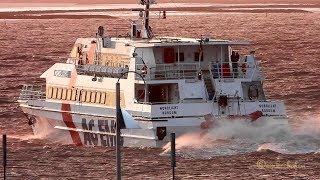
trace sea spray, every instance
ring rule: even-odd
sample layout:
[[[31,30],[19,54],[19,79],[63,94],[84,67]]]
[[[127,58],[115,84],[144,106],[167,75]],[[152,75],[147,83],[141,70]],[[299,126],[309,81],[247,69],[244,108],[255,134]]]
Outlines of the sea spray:
[[[209,158],[213,156],[229,155],[259,151],[269,150],[281,153],[289,154],[302,153],[315,152],[320,146],[319,142],[312,136],[305,135],[303,136],[293,134],[290,128],[286,128],[276,125],[268,118],[264,118],[264,122],[256,123],[252,123],[245,120],[235,120],[231,121],[223,119],[219,119],[219,125],[211,129],[205,133],[201,132],[193,132],[182,135],[176,139],[178,155],[196,158]],[[163,147],[164,153],[168,153],[170,145],[169,143]]]
[[[181,149],[190,147],[194,148],[198,148],[202,146],[205,142],[206,144],[206,138],[202,136],[201,132],[189,132],[191,133],[187,133],[180,136],[176,139],[176,150],[180,150]],[[163,146],[164,153],[166,153],[170,151],[171,144],[170,142]]]
[[[294,122],[293,133],[297,135],[306,135],[311,136],[315,138],[320,140],[320,114],[305,113],[303,114],[298,115],[294,118]]]
[[[201,131],[188,133],[181,136],[177,138],[176,142],[177,146],[177,151],[183,154],[188,154],[192,156],[203,156],[207,157],[214,156],[235,154],[239,153],[255,151],[258,144],[257,142],[273,142],[276,136],[282,133],[283,129],[274,127],[274,124],[263,123],[263,126],[259,126],[259,123],[252,123],[247,120],[229,120],[220,118],[216,121],[218,121],[218,125],[213,128],[206,131]],[[163,147],[164,153],[169,152],[170,142]]]
[[[56,124],[54,124],[58,121],[53,120],[43,119],[39,121],[38,122],[31,125],[33,130],[33,134],[23,135],[13,135],[9,136],[9,137],[22,140],[23,141],[33,140],[40,139],[38,140],[44,139],[48,140],[53,143],[68,144],[72,144],[72,141],[69,141],[67,137],[71,136],[69,135],[71,134],[67,131],[62,131],[58,129],[55,129]],[[58,139],[59,139],[59,141],[55,141]]]
[[[270,143],[266,143],[261,145],[260,145],[257,150],[257,151],[262,152],[266,152],[271,151],[280,153],[284,154],[288,154],[289,152],[284,146],[283,148],[283,144]]]

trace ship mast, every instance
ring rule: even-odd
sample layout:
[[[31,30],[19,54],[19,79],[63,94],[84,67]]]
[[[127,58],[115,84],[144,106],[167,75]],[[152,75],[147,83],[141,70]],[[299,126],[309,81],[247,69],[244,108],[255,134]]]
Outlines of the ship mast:
[[[145,5],[145,10],[143,11],[145,11],[144,15],[143,24],[144,24],[142,38],[146,39],[150,39],[153,38],[153,34],[151,28],[149,24],[150,24],[149,21],[149,17],[150,5],[156,2],[154,1],[156,0],[141,0],[140,3],[141,5]]]

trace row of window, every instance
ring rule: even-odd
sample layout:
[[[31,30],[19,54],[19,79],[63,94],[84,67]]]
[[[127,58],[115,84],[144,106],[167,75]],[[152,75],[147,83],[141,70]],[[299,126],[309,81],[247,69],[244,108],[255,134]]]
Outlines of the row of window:
[[[84,102],[89,103],[104,104],[110,106],[115,106],[116,99],[116,95],[115,92],[105,92],[95,91],[80,89],[72,89],[53,87],[48,87],[47,90],[47,98],[50,99],[55,99],[73,101]],[[120,97],[121,101],[121,106],[124,106],[123,94],[121,93]]]
[[[178,57],[178,53],[175,53],[175,58],[176,62],[180,61],[178,62],[183,62],[185,61],[185,57],[183,52],[180,52]],[[194,61],[198,62],[199,60],[200,53],[199,52],[195,52],[194,55]],[[203,56],[203,52],[200,60],[201,61],[205,60],[204,59]]]

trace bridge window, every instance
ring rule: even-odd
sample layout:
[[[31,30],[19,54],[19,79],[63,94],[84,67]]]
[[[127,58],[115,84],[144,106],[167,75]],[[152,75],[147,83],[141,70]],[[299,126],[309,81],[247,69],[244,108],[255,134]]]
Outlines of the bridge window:
[[[47,98],[52,98],[53,90],[53,88],[51,87],[48,88]]]
[[[91,103],[104,104],[110,106],[115,106],[115,101],[116,99],[115,92],[108,92],[90,91],[81,89],[77,89],[73,88],[71,89],[52,87],[48,87],[47,90],[47,98],[65,100],[75,101]],[[125,103],[124,102],[123,96],[122,94],[120,98],[121,104]],[[141,91],[140,90],[138,94],[143,94],[145,93]],[[143,97],[142,97],[142,101],[143,99]],[[145,96],[143,95],[142,95],[141,96]]]
[[[106,96],[105,103],[103,104],[109,105],[109,103],[107,103],[111,100],[110,93],[108,92],[106,92]]]
[[[106,97],[106,93],[104,92],[102,92],[101,95],[100,103],[103,104],[105,104]]]
[[[72,94],[72,90],[71,89],[67,89],[67,100],[71,100]]]
[[[62,91],[62,100],[66,100],[67,98],[67,89],[63,88]]]
[[[82,90],[76,89],[75,97],[76,99],[74,100],[79,101],[81,100],[81,96]]]
[[[57,95],[56,99],[57,98],[58,99],[62,99],[62,88],[58,88]]]
[[[101,96],[101,92],[96,92],[96,99],[95,103],[100,103]]]
[[[91,91],[87,91],[86,94],[86,98],[85,102],[90,102],[91,98]]]
[[[81,94],[80,100],[81,102],[85,102],[86,98],[86,91],[84,90],[80,90],[80,94]]]
[[[71,99],[72,101],[76,101],[77,97],[76,99],[77,94],[77,90],[75,89],[70,90],[72,91],[71,95]]]
[[[96,92],[91,92],[91,103],[95,103],[96,99]]]
[[[54,99],[58,98],[57,97],[58,88],[53,88],[52,97]]]
[[[176,62],[184,62],[184,53],[183,52],[181,53],[176,53],[175,58],[176,56]],[[179,55],[179,56],[178,57],[178,55]]]

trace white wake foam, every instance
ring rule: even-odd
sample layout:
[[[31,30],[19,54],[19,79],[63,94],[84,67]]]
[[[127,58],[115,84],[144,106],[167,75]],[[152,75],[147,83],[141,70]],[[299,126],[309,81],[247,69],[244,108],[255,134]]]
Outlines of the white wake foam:
[[[210,130],[205,136],[201,135],[201,132],[194,132],[182,135],[176,139],[176,146],[177,152],[182,156],[201,158],[209,158],[213,156],[229,155],[257,151],[262,152],[266,150],[269,150],[280,153],[291,154],[315,152],[319,149],[320,143],[319,124],[320,120],[319,116],[309,117],[308,120],[300,124],[298,129],[284,128],[271,123],[265,123],[261,126],[255,126],[255,125],[242,120],[234,121],[221,121],[219,126]],[[164,153],[168,153],[170,150],[170,143],[163,147]]]

